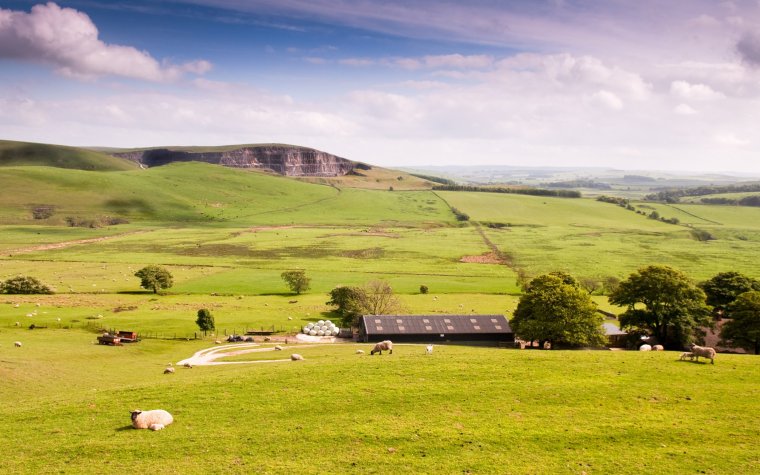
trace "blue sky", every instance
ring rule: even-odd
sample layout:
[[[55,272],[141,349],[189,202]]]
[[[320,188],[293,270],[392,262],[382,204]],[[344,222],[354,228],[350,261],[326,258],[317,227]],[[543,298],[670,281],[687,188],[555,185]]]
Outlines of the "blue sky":
[[[757,0],[665,2],[649,0],[424,1],[273,0],[77,1],[50,3],[0,0],[0,138],[74,145],[127,146],[192,145],[280,142],[310,146],[353,159],[383,165],[441,165],[452,164],[597,166],[638,169],[759,172],[757,128],[760,116],[760,4]]]

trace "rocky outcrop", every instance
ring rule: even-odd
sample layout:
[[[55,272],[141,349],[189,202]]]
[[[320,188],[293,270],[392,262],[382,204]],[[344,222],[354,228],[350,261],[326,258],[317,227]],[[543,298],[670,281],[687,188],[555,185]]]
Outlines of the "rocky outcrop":
[[[193,152],[165,149],[151,149],[140,151],[112,154],[115,156],[131,160],[149,167],[164,165],[172,162],[197,161],[238,168],[247,168],[266,169],[285,176],[308,177],[322,177],[341,176],[352,172],[357,165],[355,162],[330,154],[309,148],[281,145],[268,145],[264,146],[244,146],[238,149],[221,151]]]

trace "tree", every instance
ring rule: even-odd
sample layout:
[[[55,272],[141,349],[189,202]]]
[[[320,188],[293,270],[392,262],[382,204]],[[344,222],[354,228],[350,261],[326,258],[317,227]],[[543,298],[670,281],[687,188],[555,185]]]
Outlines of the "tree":
[[[627,307],[626,311],[620,315],[621,328],[646,330],[656,337],[659,342],[669,349],[680,349],[694,340],[696,331],[701,327],[711,325],[710,312],[705,303],[705,295],[703,291],[691,283],[685,274],[668,266],[653,265],[639,269],[619,284],[618,288],[610,294],[609,300],[612,304]]]
[[[719,273],[710,279],[698,285],[705,293],[707,297],[706,301],[708,305],[712,305],[717,313],[722,313],[739,295],[749,291],[760,291],[760,282],[754,279],[737,272],[732,271]]]
[[[590,297],[569,274],[557,272],[537,277],[531,281],[525,294],[521,297],[510,323],[516,335],[525,340],[532,341],[538,340],[542,346],[545,341],[551,342],[553,348],[558,344],[577,346],[602,346],[605,340],[602,330],[603,316],[596,312],[597,307]]]
[[[306,276],[305,270],[293,270],[289,271],[281,272],[281,277],[290,289],[292,291],[299,295],[310,288],[310,283],[311,279]]]
[[[579,282],[583,289],[587,291],[591,295],[596,291],[602,289],[603,285],[598,279],[590,277],[581,278]]]
[[[172,287],[173,283],[173,279],[172,275],[169,271],[162,267],[153,265],[142,268],[133,275],[141,279],[141,287],[147,290],[153,290],[154,293],[157,293],[159,289],[166,289]]]
[[[340,286],[331,290],[329,294],[331,298],[326,304],[336,306],[336,311],[340,316],[342,320],[342,325],[346,327],[351,327],[356,326],[358,317],[362,314],[360,307],[360,301],[366,297],[363,294],[364,290],[359,287]]]
[[[372,315],[391,314],[399,311],[401,307],[400,302],[393,292],[392,288],[387,282],[381,281],[369,281],[362,289],[358,296],[357,308],[361,314]]]
[[[19,276],[8,279],[1,283],[0,284],[0,293],[13,294],[51,294],[53,293],[52,289],[35,278],[30,276],[25,276],[19,275]]]
[[[215,323],[214,318],[209,310],[204,308],[204,309],[198,309],[196,323],[201,331],[205,332],[215,330]]]
[[[731,318],[722,326],[721,333],[721,343],[733,347],[739,347],[756,354],[760,354],[760,291],[754,290],[740,294],[728,307]]]

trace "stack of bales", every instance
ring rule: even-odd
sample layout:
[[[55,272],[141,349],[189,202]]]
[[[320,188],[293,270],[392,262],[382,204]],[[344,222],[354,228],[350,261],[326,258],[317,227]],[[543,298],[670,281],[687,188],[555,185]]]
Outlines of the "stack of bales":
[[[302,332],[305,334],[312,336],[337,336],[340,331],[338,327],[329,320],[320,320],[315,323],[309,323],[303,327]]]

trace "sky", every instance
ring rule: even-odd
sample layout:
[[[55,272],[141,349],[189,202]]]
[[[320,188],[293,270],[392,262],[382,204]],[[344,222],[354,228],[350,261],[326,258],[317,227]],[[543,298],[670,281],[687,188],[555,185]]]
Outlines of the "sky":
[[[609,167],[622,169],[760,173],[760,0],[517,0],[374,0],[182,0],[124,1],[80,0],[43,3],[0,0],[0,139],[82,146],[140,147],[170,145],[217,145],[259,143],[286,143],[312,147],[351,159],[383,166],[478,165]]]

